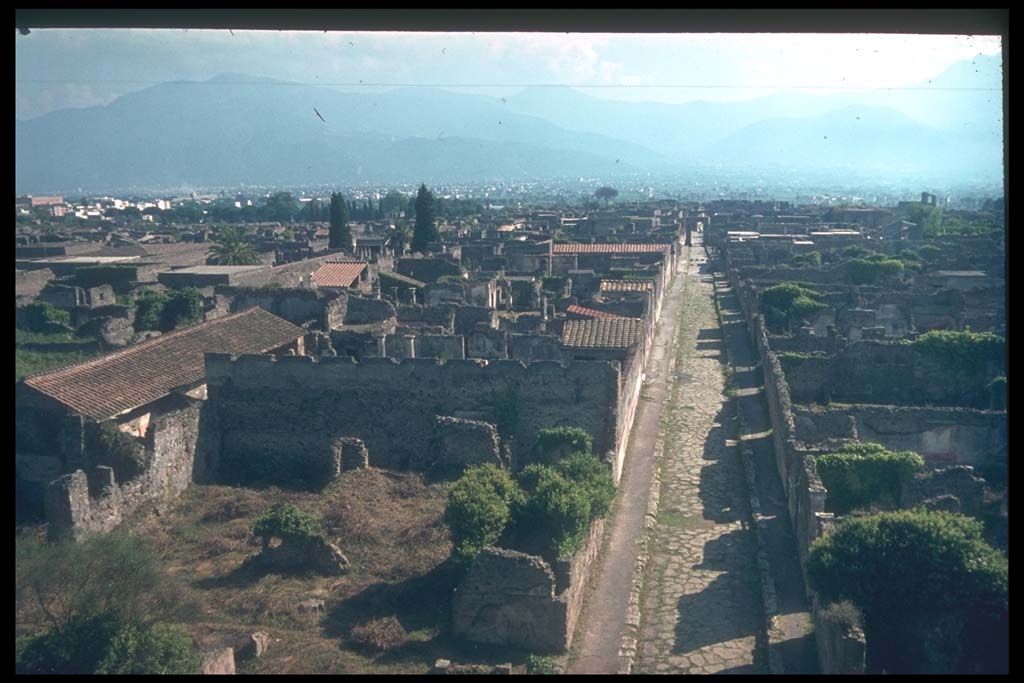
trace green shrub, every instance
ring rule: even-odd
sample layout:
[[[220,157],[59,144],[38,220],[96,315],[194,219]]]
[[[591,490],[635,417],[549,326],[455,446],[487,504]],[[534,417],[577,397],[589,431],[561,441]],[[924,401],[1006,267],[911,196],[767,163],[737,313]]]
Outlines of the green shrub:
[[[813,251],[808,253],[795,255],[792,260],[792,265],[796,266],[817,267],[822,266],[822,257],[820,252],[816,251]]]
[[[991,364],[1001,366],[1005,359],[1006,339],[991,333],[981,333],[934,330],[920,336],[910,344],[912,348],[939,364],[949,379],[973,381]]]
[[[557,427],[538,430],[538,441],[537,446],[540,463],[551,464],[573,453],[580,452],[588,454],[592,453],[592,439],[588,431],[575,427]]]
[[[902,486],[912,477],[913,473],[924,467],[924,461],[918,454],[911,452],[893,452],[876,443],[858,443],[843,448],[840,452],[818,456],[816,460],[817,471],[822,483],[828,489],[827,510],[843,515],[851,510],[879,502],[886,496],[898,502]]]
[[[113,613],[103,613],[89,617],[76,617],[61,630],[55,629],[26,641],[17,656],[16,672],[28,674],[183,674],[198,673],[199,659],[193,654],[191,637],[183,629],[163,624],[145,625],[126,623]]]
[[[516,527],[537,530],[542,534],[546,548],[561,557],[571,555],[582,546],[591,519],[589,494],[584,485],[567,479],[555,469],[544,465],[532,464],[524,469],[520,476],[520,484],[527,495],[525,502],[516,509]]]
[[[532,675],[556,675],[560,673],[554,661],[551,657],[534,655],[528,655],[525,666],[526,673]]]
[[[99,424],[97,428],[96,446],[98,451],[94,455],[94,461],[113,467],[118,480],[122,482],[132,479],[141,474],[145,466],[145,454],[144,450],[136,438],[122,431],[112,422],[107,421]]]
[[[445,520],[449,527],[454,547],[454,553],[457,559],[465,561],[474,557],[484,548],[496,542],[509,523],[511,506],[520,501],[522,494],[508,473],[491,464],[468,468],[449,490],[445,514]]]
[[[135,331],[152,330],[160,330],[164,310],[169,298],[163,293],[152,291],[144,291],[136,300],[136,315],[134,325]]]
[[[863,259],[875,254],[873,251],[857,245],[853,245],[843,249],[839,252],[842,258],[847,259],[858,258]]]
[[[795,320],[800,320],[813,313],[828,307],[826,303],[822,302],[818,292],[795,283],[786,282],[767,288],[760,293],[760,306],[766,322],[769,326],[777,328],[786,325]]]
[[[160,330],[169,331],[179,327],[201,322],[203,318],[203,298],[197,289],[190,287],[170,293],[160,318]]]
[[[591,519],[602,517],[608,513],[615,494],[615,488],[609,467],[594,456],[584,452],[577,452],[556,464],[555,469],[568,480],[581,484],[585,489],[590,505],[590,515]]]
[[[844,519],[833,532],[813,542],[807,561],[807,578],[824,603],[848,599],[863,611],[868,649],[869,668],[897,673],[927,670],[936,652],[922,647],[922,636],[940,629],[954,637],[947,639],[956,671],[1005,671],[1008,636],[1008,559],[982,539],[982,522],[964,516],[917,509]]]
[[[310,539],[320,534],[319,524],[309,515],[300,511],[292,505],[286,504],[274,508],[255,519],[252,526],[252,533],[260,539],[264,548],[269,547],[271,539],[278,538],[285,542],[302,542]]]
[[[881,255],[876,255],[882,258],[866,259],[851,259],[848,264],[851,281],[855,284],[872,284],[882,280],[900,275],[904,269],[904,265],[902,261],[895,259],[888,259]]]
[[[24,307],[22,312],[24,324],[29,331],[38,332],[44,332],[48,326],[55,324],[70,325],[70,315],[68,311],[59,309],[49,303],[37,302]]]

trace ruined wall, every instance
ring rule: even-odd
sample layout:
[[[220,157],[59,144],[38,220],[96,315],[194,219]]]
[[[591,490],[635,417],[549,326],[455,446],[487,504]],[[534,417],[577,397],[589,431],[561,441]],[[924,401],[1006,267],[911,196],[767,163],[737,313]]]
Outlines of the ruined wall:
[[[571,646],[573,634],[603,531],[603,520],[595,520],[583,548],[571,558],[557,560],[555,569],[541,557],[499,548],[486,548],[475,559],[467,576],[456,590],[453,605],[453,631],[456,636],[470,641],[508,646],[548,653],[562,653]]]
[[[358,437],[367,444],[373,466],[392,468],[419,467],[428,455],[436,415],[485,414],[507,431],[514,454],[521,457],[533,446],[539,429],[565,423],[580,427],[591,433],[597,453],[616,448],[618,437],[619,369],[606,362],[576,363],[565,366],[547,361],[526,366],[516,361],[493,361],[484,365],[474,360],[451,360],[441,365],[431,359],[365,359],[357,363],[346,357],[323,357],[318,362],[306,357],[241,356],[236,360],[225,354],[206,354],[206,368],[209,397],[221,424],[221,457],[242,457],[243,452],[274,441],[282,456],[301,449],[304,435],[328,435]]]
[[[780,359],[793,401],[798,403],[829,402],[911,405],[923,404],[982,407],[988,403],[989,398],[982,381],[968,383],[935,380],[946,375],[934,362],[907,345],[862,341],[850,345],[832,357],[799,357],[784,355]]]
[[[293,323],[299,325],[312,321],[322,324],[325,319],[329,322],[338,322],[344,317],[345,297],[328,294],[322,291],[296,288],[282,289],[218,286],[215,291],[217,295],[231,298],[229,312],[233,313],[257,306]]]
[[[394,306],[389,301],[352,296],[348,296],[343,321],[347,324],[369,324],[395,318],[397,314]]]
[[[78,469],[53,481],[47,489],[45,505],[49,534],[53,536],[70,535],[76,538],[89,531],[107,532],[119,525],[124,518],[146,505],[154,505],[161,510],[187,488],[193,479],[203,402],[183,399],[184,406],[153,418],[143,441],[144,461],[142,472],[129,481],[117,482],[112,468],[98,465],[87,472]]]
[[[500,442],[496,428],[492,423],[438,415],[435,419],[435,426],[431,450],[437,457],[433,464],[441,466],[453,466],[462,467],[489,463],[501,467],[508,466],[502,461]]]
[[[31,303],[40,293],[47,283],[56,278],[52,270],[45,268],[36,270],[20,271],[16,271],[16,301],[20,303]]]
[[[508,359],[508,334],[504,331],[487,328],[479,329],[471,330],[466,338],[466,355],[471,358],[494,359]]]
[[[1006,412],[962,408],[906,406],[843,405],[812,409],[794,406],[795,438],[812,447],[833,440],[850,439],[879,443],[891,450],[918,452],[931,466],[969,465],[980,467],[1006,467],[1008,451],[1008,425]]]
[[[559,336],[530,334],[508,334],[508,358],[529,363],[537,361],[562,361],[564,357],[561,348],[561,341]]]
[[[440,360],[465,359],[465,344],[463,335],[452,335],[420,334],[416,337],[416,358],[435,358]]]

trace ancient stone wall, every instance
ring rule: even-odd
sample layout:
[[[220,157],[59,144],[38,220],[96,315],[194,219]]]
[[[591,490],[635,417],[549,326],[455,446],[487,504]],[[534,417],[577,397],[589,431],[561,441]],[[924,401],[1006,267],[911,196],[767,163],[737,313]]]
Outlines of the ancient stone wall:
[[[40,293],[47,283],[56,278],[52,270],[45,268],[36,270],[20,271],[16,271],[16,302],[25,304],[31,303]]]
[[[344,324],[372,324],[395,318],[397,314],[394,306],[389,301],[352,296],[348,296],[346,307],[343,317]]]
[[[546,653],[562,653],[571,646],[573,634],[603,531],[603,520],[595,520],[583,548],[570,558],[557,560],[555,569],[541,557],[499,548],[486,548],[475,559],[467,576],[456,590],[453,606],[453,631],[456,636],[472,641],[514,647]]]
[[[618,443],[619,367],[607,362],[580,362],[565,366],[547,361],[526,366],[516,361],[450,360],[442,365],[431,359],[364,359],[358,363],[347,357],[323,357],[318,362],[306,357],[241,356],[235,360],[225,354],[207,354],[206,367],[210,403],[216,412],[221,429],[220,458],[241,459],[251,449],[274,447],[283,458],[293,451],[300,458],[303,441],[318,435],[358,437],[368,445],[373,466],[392,468],[415,467],[430,447],[436,415],[482,414],[502,428],[517,456],[525,454],[534,444],[538,429],[564,424],[577,426],[591,433],[597,453],[615,449]]]
[[[293,288],[286,289],[219,286],[215,290],[217,295],[231,298],[229,312],[233,313],[257,306],[291,322],[298,325],[313,321],[321,325],[326,314],[329,322],[335,317],[339,323],[344,314],[345,297],[316,290]],[[340,303],[341,311],[336,310]]]
[[[452,335],[418,334],[415,341],[416,347],[416,358],[433,358],[441,360],[460,359],[465,359],[465,344],[463,335]]]
[[[521,334],[508,334],[508,355],[510,359],[518,360],[528,363],[539,361],[562,361],[564,357],[561,348],[561,341],[559,336],[551,335]]]
[[[466,355],[471,358],[494,359],[508,359],[508,336],[505,331],[486,328],[478,328],[469,332],[466,338]]]
[[[502,461],[500,442],[494,423],[444,416],[436,416],[431,453],[437,459],[427,465],[450,466],[462,467],[489,463],[501,467],[508,465]]]
[[[968,465],[979,467],[1006,467],[1008,451],[1008,425],[1006,412],[963,408],[917,406],[834,405],[826,408],[794,407],[795,438],[809,447],[818,447],[832,440],[853,439],[881,444],[890,450],[918,452],[931,466]]]
[[[866,664],[866,642],[862,628],[840,622],[822,615],[822,608],[816,596],[812,603],[812,612],[815,618],[815,635],[818,648],[818,659],[821,673],[829,675],[843,675],[864,674]]]
[[[124,518],[147,504],[162,509],[188,487],[192,480],[203,402],[183,399],[184,407],[152,418],[144,440],[144,465],[139,475],[125,482],[117,482],[112,468],[100,465],[86,471],[78,469],[57,479],[48,486],[45,505],[50,536],[70,535],[76,538],[89,531],[107,532],[119,525]]]

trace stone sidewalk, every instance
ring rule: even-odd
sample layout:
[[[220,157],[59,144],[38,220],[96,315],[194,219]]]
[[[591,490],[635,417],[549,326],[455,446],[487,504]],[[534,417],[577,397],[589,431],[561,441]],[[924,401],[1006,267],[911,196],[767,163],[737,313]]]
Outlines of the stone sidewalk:
[[[658,522],[652,532],[641,606],[642,622],[634,674],[768,673],[763,609],[756,558],[756,542],[749,525],[749,500],[736,442],[736,424],[727,411],[722,333],[717,322],[710,264],[702,264],[698,272],[692,269],[688,276],[672,394],[663,416],[664,450],[659,464],[661,485],[658,507]]]

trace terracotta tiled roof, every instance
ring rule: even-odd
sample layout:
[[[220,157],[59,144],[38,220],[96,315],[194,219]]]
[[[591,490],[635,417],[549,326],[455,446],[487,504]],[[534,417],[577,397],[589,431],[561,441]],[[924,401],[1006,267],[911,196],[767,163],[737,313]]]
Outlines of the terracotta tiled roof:
[[[204,352],[242,354],[262,353],[292,342],[304,334],[304,330],[260,308],[252,308],[241,312],[189,327],[98,358],[26,379],[25,384],[59,401],[77,413],[100,421],[151,402],[168,394],[174,389],[201,381],[205,375]]]
[[[561,342],[564,347],[575,348],[615,348],[624,349],[637,343],[641,340],[643,332],[643,320],[632,318],[609,319],[567,320],[563,328]]]
[[[666,243],[657,244],[653,243],[607,244],[587,244],[565,243],[556,243],[552,245],[552,253],[559,254],[584,253],[584,254],[595,253],[623,254],[644,253],[659,253],[669,249],[671,245]]]
[[[654,283],[650,280],[602,280],[600,286],[600,291],[605,292],[633,292],[652,291]]]
[[[589,318],[616,319],[624,319],[625,317],[610,313],[573,304],[566,309],[567,314],[582,316]]]
[[[347,262],[329,262],[322,265],[312,276],[312,280],[317,286],[328,287],[349,287],[354,284],[368,264],[363,261],[349,261]]]

